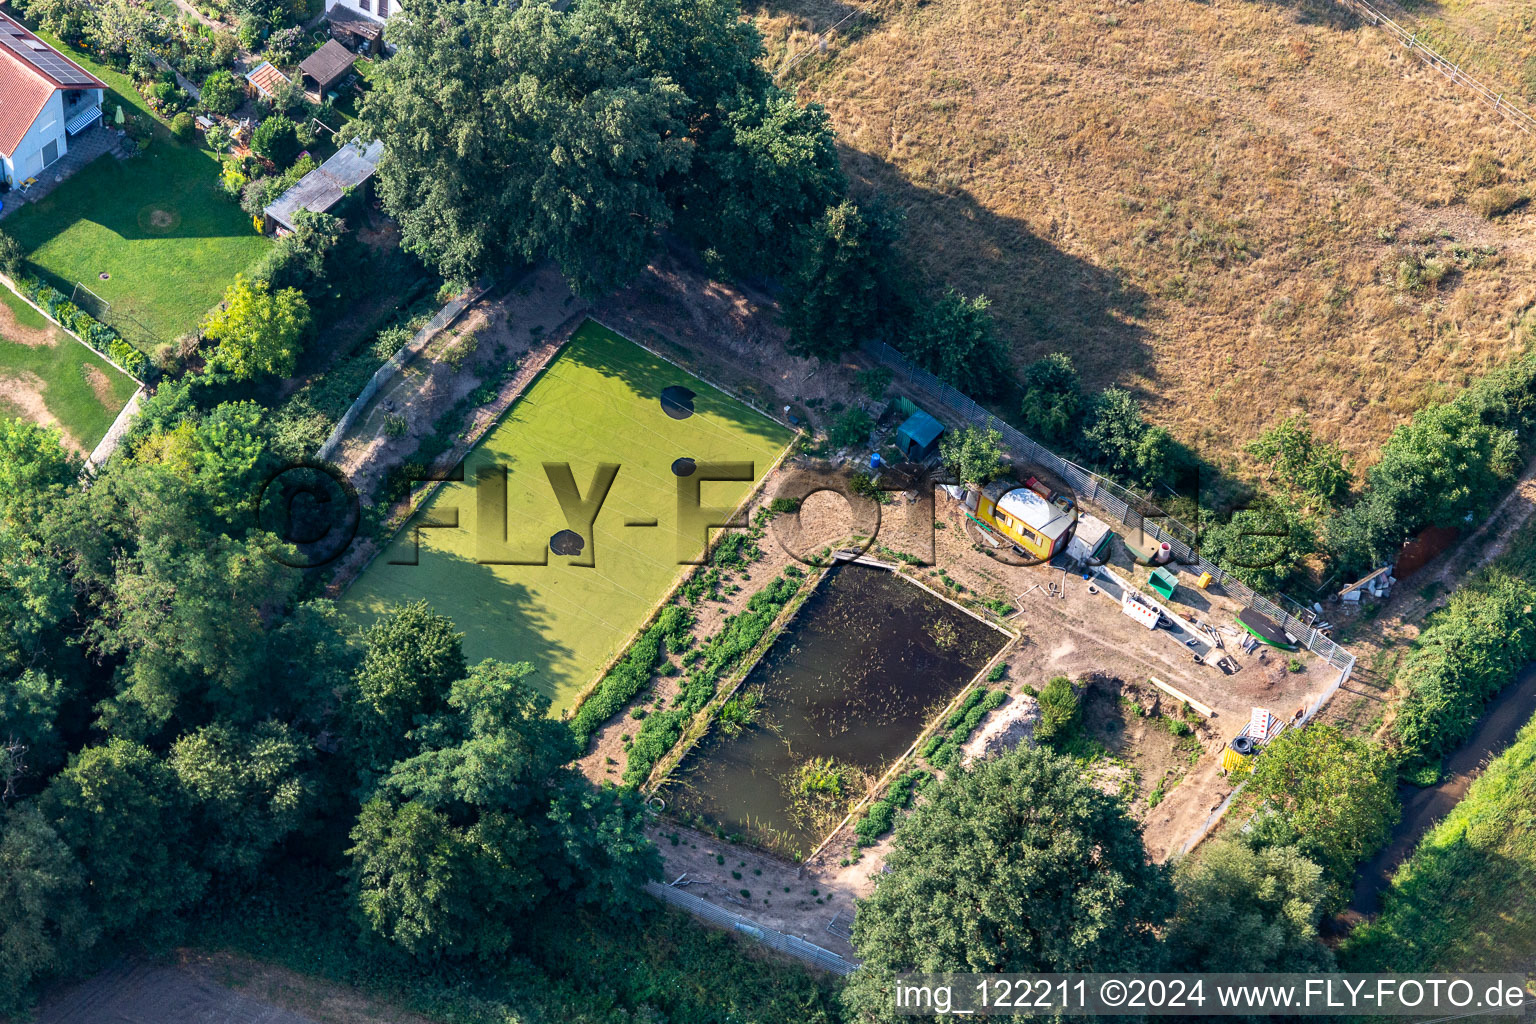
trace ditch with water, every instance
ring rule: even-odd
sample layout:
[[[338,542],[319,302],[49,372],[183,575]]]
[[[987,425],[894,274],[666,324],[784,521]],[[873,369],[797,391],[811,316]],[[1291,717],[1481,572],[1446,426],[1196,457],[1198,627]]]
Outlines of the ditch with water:
[[[754,706],[730,725],[725,714],[676,770],[662,794],[670,808],[687,817],[696,816],[767,850],[797,859],[808,855],[895,759],[905,752],[927,721],[964,687],[1009,639],[1007,635],[886,569],[848,563],[829,572],[732,698]]]

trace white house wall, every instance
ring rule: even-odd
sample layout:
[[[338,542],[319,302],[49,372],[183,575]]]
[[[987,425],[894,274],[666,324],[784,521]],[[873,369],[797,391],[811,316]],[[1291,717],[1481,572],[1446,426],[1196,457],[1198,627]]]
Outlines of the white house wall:
[[[34,121],[7,162],[7,169],[13,184],[40,173],[43,169],[43,150],[49,141],[57,142],[59,157],[67,153],[63,92],[56,89],[42,111]]]
[[[369,9],[365,10],[359,4],[359,0],[332,0],[327,7],[327,11],[340,7],[345,7],[350,11],[370,20],[381,24],[385,21],[388,15],[382,18],[376,13],[378,8],[378,0],[368,0]],[[391,14],[400,9],[402,0],[389,0],[389,9],[387,13]]]

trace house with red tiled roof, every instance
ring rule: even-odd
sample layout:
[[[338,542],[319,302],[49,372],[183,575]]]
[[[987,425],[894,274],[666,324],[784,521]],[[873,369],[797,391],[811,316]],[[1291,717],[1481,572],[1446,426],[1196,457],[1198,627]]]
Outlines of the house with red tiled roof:
[[[68,152],[69,139],[100,121],[105,85],[10,17],[0,12],[0,167],[5,181],[15,185],[39,173]]]

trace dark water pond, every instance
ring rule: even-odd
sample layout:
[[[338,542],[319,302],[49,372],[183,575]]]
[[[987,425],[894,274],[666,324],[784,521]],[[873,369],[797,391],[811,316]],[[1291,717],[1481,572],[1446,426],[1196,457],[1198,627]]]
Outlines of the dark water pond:
[[[850,563],[831,572],[746,680],[741,692],[760,696],[756,721],[730,736],[717,724],[681,765],[664,795],[672,809],[695,814],[778,853],[807,855],[872,780],[909,746],[928,718],[946,704],[1006,642],[1007,636],[888,571]],[[806,765],[829,758],[841,780],[841,793],[821,793],[815,807],[808,806],[800,785]]]

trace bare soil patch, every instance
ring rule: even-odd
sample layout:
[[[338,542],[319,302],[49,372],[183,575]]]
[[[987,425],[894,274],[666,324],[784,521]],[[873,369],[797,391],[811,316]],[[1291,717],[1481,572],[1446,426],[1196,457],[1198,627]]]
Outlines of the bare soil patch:
[[[89,451],[48,409],[42,397],[45,383],[39,376],[27,371],[0,373],[0,409],[10,409],[15,416],[35,422],[47,427],[55,427],[61,431],[66,446],[83,455]]]
[[[51,324],[41,329],[21,324],[12,309],[4,303],[0,303],[0,339],[31,347],[53,347],[62,340],[59,331]]]
[[[112,386],[110,380],[100,368],[89,364],[82,364],[82,371],[86,380],[99,400],[105,405],[110,406],[113,400]]]

